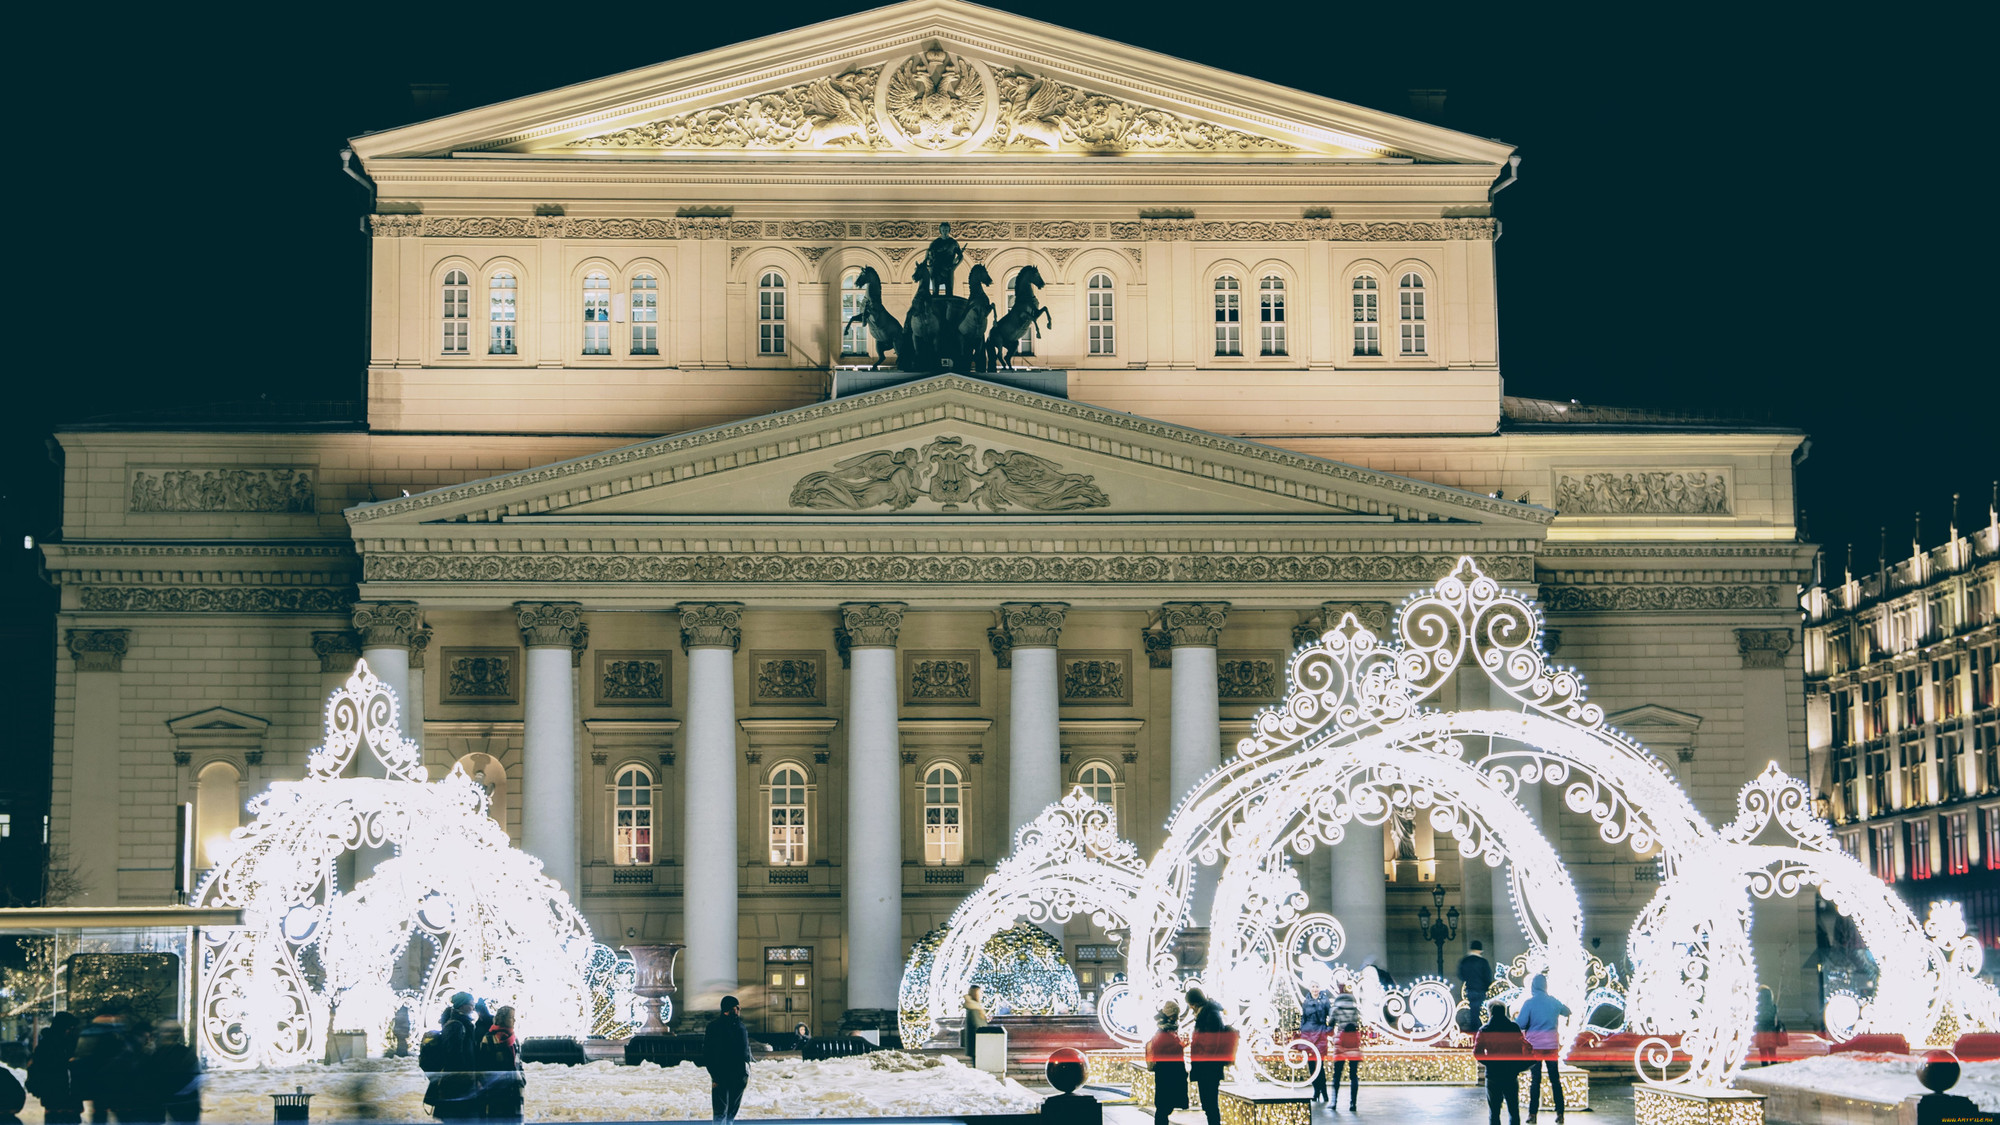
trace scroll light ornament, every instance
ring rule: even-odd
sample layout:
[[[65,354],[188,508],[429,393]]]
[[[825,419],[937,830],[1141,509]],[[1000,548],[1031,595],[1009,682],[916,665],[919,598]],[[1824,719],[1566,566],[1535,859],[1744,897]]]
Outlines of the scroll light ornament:
[[[304,780],[276,782],[248,804],[254,820],[233,832],[221,858],[194,893],[195,905],[242,909],[243,926],[202,929],[196,1040],[211,1068],[281,1067],[320,1060],[330,1025],[364,1029],[378,1050],[397,1012],[407,1007],[421,1026],[460,989],[519,1010],[525,1024],[550,1035],[588,1035],[593,1005],[585,974],[594,950],[589,929],[562,889],[542,872],[540,860],[516,849],[488,814],[487,794],[456,765],[443,781],[429,783],[418,745],[400,732],[398,699],[360,660],[351,676],[327,701],[324,744],[310,752]],[[344,854],[363,849],[395,849],[352,889],[341,888],[337,864]],[[392,988],[399,964],[419,939],[429,947],[428,971],[417,989]],[[387,770],[381,778],[339,776],[364,745]]]

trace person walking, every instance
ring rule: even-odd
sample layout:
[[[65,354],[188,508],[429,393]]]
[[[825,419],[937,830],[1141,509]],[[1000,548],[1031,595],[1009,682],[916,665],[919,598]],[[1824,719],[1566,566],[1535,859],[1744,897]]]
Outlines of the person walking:
[[[1327,1066],[1330,1060],[1327,1051],[1331,1014],[1331,998],[1325,987],[1315,987],[1303,1003],[1298,1035],[1312,1046],[1318,1059],[1313,1079],[1313,1101],[1327,1100]]]
[[[439,1032],[426,1040],[419,1052],[419,1068],[432,1075],[423,1101],[440,1120],[477,1118],[480,1112],[476,1049],[492,1021],[482,1001],[476,1005],[470,992],[459,991],[451,997],[449,1005],[441,1015]]]
[[[975,983],[968,990],[963,999],[964,1020],[961,1035],[962,1047],[969,1062],[975,1061],[976,1032],[989,1023],[989,1017],[983,1002],[982,986]]]
[[[21,1125],[19,1114],[26,1104],[28,1094],[21,1082],[15,1078],[12,1070],[5,1066],[0,1066],[0,1125]]]
[[[1195,1084],[1208,1125],[1220,1125],[1219,1090],[1226,1066],[1235,1060],[1238,1034],[1226,1024],[1220,1004],[1208,998],[1202,989],[1195,987],[1187,989],[1186,998],[1197,1014],[1189,1052],[1190,1062],[1189,1073]]]
[[[30,1059],[24,1091],[36,1097],[43,1107],[43,1121],[49,1125],[76,1125],[81,1122],[82,1100],[75,1092],[71,1077],[70,1065],[77,1045],[80,1022],[71,1012],[57,1012],[41,1037]]]
[[[1788,1036],[1779,1016],[1774,994],[1770,986],[1760,985],[1757,994],[1754,1042],[1759,1053],[1760,1065],[1767,1066],[1776,1061],[1778,1048],[1787,1044]]]
[[[1334,1059],[1329,1098],[1329,1106],[1336,1108],[1343,1067],[1346,1071],[1349,1084],[1349,1111],[1357,1113],[1359,1063],[1361,1059],[1362,1029],[1361,1007],[1350,987],[1344,987],[1330,1006]]]
[[[488,1120],[519,1122],[521,1118],[525,1075],[519,1056],[519,1046],[515,1030],[515,1009],[509,1004],[494,1011],[491,1027],[478,1045],[476,1061],[480,1076],[481,1115]]]
[[[144,1121],[199,1122],[201,1115],[201,1086],[203,1078],[203,1067],[198,1053],[186,1040],[183,1026],[178,1021],[168,1020],[156,1025],[152,1050],[140,1062],[141,1084],[149,1111]]]
[[[1484,1009],[1493,978],[1492,964],[1484,955],[1482,942],[1475,940],[1470,942],[1468,954],[1459,961],[1456,973],[1461,982],[1463,998],[1468,1008],[1473,1026],[1478,1027],[1481,1014]]]
[[[714,1122],[735,1121],[747,1084],[751,1054],[748,1031],[739,1013],[740,1003],[735,996],[724,996],[719,1004],[720,1013],[707,1027],[704,1046],[704,1065],[711,1077],[711,1099]]]
[[[115,1113],[122,1119],[130,1119],[138,1058],[134,1037],[134,1025],[127,1008],[113,1005],[100,1010],[92,1020],[80,1029],[70,1068],[72,1086],[75,1096],[90,1103],[92,1125],[105,1125]]]
[[[1500,1125],[1500,1109],[1504,1103],[1508,1111],[1509,1125],[1520,1125],[1519,1074],[1530,1066],[1528,1045],[1518,1026],[1508,1015],[1504,1003],[1495,1000],[1487,1006],[1488,1020],[1474,1036],[1474,1058],[1484,1066],[1490,1125]]]
[[[1551,1091],[1555,1112],[1555,1121],[1560,1125],[1564,1118],[1564,1097],[1558,1073],[1559,1020],[1571,1015],[1570,1008],[1547,993],[1546,974],[1536,974],[1531,981],[1529,998],[1520,1006],[1518,1024],[1529,1049],[1529,1097],[1528,1122],[1536,1122],[1539,1110],[1541,1079],[1544,1072]]]
[[[1176,1002],[1168,1000],[1156,1015],[1157,1032],[1144,1046],[1144,1061],[1154,1077],[1154,1125],[1168,1125],[1173,1110],[1188,1108],[1188,1076],[1183,1043],[1178,1033],[1180,1008]]]

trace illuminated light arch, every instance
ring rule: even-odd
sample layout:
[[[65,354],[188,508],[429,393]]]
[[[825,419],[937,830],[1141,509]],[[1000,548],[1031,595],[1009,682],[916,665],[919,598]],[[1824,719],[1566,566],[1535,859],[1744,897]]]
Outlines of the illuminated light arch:
[[[562,889],[542,872],[540,860],[512,848],[504,831],[488,816],[486,793],[457,767],[442,781],[429,783],[417,744],[400,733],[397,697],[363,662],[327,702],[324,743],[309,753],[305,779],[276,783],[248,804],[254,821],[233,832],[216,866],[195,892],[196,905],[243,909],[244,926],[202,930],[196,1040],[211,1067],[229,1069],[319,1061],[330,1025],[367,1030],[377,1046],[398,1010],[407,1007],[424,1023],[459,989],[520,1008],[524,1019],[550,1034],[588,1034],[592,1009],[585,973],[593,948],[588,928]],[[354,887],[343,891],[337,874],[340,857],[363,848],[395,850]],[[429,966],[418,990],[392,989],[397,967],[419,939],[429,947]],[[364,745],[387,769],[384,778],[339,776]]]

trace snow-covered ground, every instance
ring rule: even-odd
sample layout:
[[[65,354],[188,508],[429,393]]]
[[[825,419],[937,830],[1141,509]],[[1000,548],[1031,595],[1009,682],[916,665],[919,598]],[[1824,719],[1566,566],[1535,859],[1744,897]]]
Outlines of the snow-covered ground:
[[[741,1113],[742,1118],[875,1117],[1035,1112],[1043,1099],[1019,1083],[974,1070],[955,1058],[885,1053],[817,1062],[783,1059],[754,1062]],[[266,1071],[211,1072],[204,1090],[204,1121],[262,1123],[272,1120],[271,1094],[303,1088],[312,1095],[312,1120],[352,1121],[369,1118],[385,1124],[431,1121],[421,1101],[427,1079],[411,1059],[364,1061]],[[525,1115],[529,1121],[573,1122],[592,1121],[708,1120],[711,1114],[707,1072],[689,1063],[668,1070],[652,1065],[626,1067],[603,1061],[584,1066],[528,1064]],[[32,1097],[21,1118],[30,1125],[41,1125],[40,1106]]]
[[[1844,1053],[1746,1069],[1740,1073],[1740,1084],[1758,1091],[1783,1089],[1818,1093],[1890,1105],[1927,1092],[1915,1076],[1921,1057],[1889,1054]],[[2000,1111],[2000,1063],[1965,1063],[1959,1081],[1948,1092],[1970,1098],[1985,1111]]]

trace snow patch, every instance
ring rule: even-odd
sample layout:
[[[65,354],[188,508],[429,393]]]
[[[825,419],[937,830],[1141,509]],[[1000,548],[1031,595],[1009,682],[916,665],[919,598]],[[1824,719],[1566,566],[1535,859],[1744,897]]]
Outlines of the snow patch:
[[[1740,1084],[1758,1091],[1783,1089],[1822,1093],[1888,1105],[1928,1092],[1915,1077],[1922,1058],[1908,1055],[1857,1053],[1842,1053],[1746,1070],[1739,1075]],[[2000,1062],[1963,1063],[1961,1078],[1948,1092],[1970,1098],[1984,1111],[2000,1111]]]

